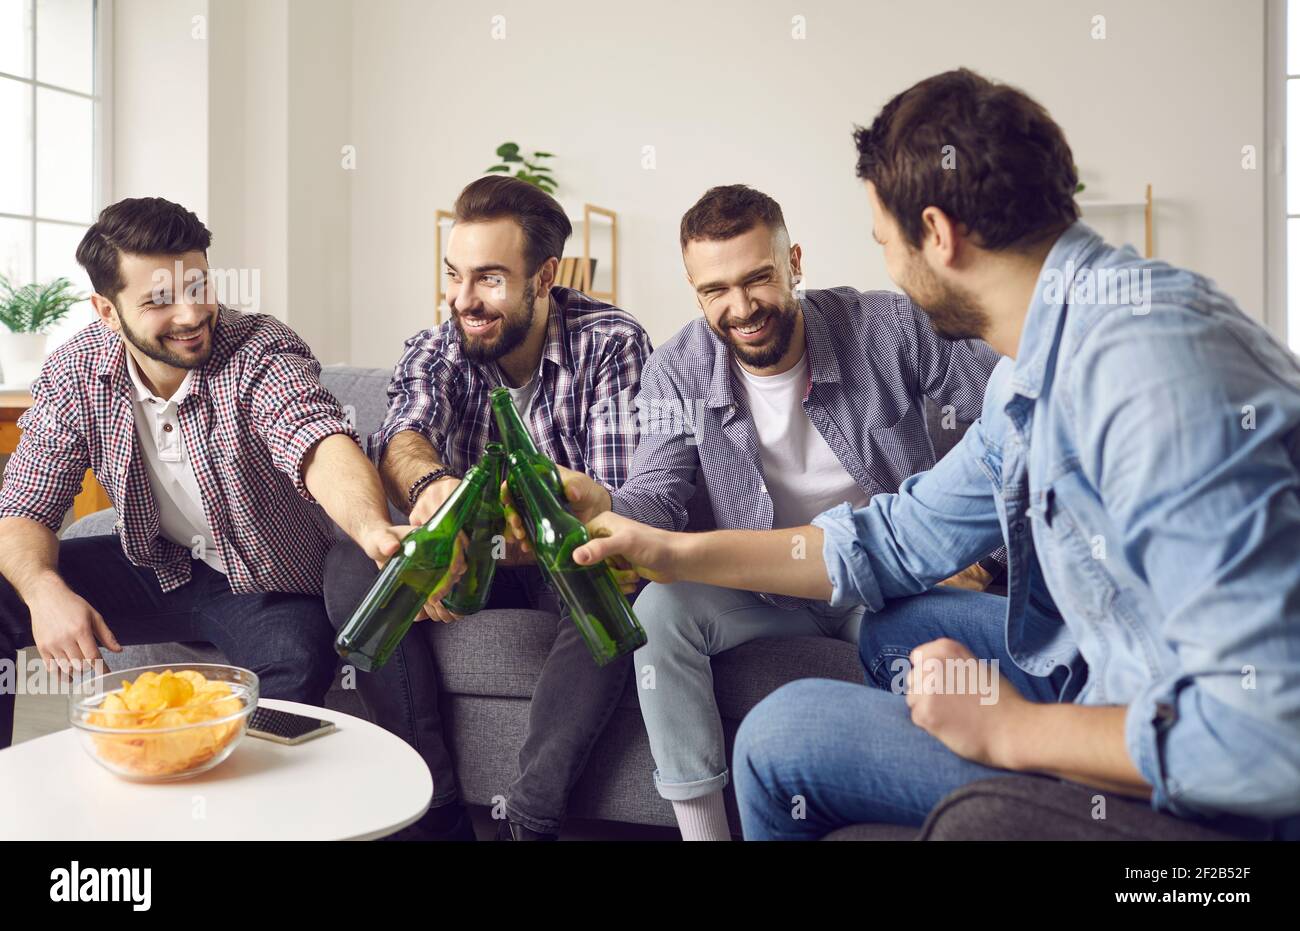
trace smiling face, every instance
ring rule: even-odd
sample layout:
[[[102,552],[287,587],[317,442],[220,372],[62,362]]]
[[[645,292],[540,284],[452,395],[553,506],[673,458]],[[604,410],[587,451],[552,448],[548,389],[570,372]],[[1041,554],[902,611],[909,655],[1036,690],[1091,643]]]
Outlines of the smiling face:
[[[794,290],[794,277],[799,274],[800,247],[791,248],[785,230],[774,230],[762,223],[741,234],[724,240],[690,240],[683,253],[688,279],[696,292],[698,302],[711,329],[747,368],[758,370],[771,368],[781,361],[789,349],[801,311]]]
[[[446,296],[465,355],[476,363],[495,361],[523,343],[534,321],[538,274],[526,275],[525,236],[519,224],[508,218],[479,222],[459,222],[451,229],[445,257]]]
[[[219,308],[208,278],[208,265],[204,253],[195,251],[176,256],[121,254],[119,263],[120,281],[124,284],[112,303],[97,295],[96,308],[107,324],[121,335],[141,355],[172,368],[186,370],[201,367],[211,355]]]
[[[925,312],[935,333],[948,340],[983,338],[989,330],[990,322],[975,295],[955,282],[941,278],[926,256],[924,248],[912,248],[896,220],[880,200],[873,184],[869,180],[866,184],[873,213],[873,238],[883,248],[887,272],[896,285],[919,307]]]

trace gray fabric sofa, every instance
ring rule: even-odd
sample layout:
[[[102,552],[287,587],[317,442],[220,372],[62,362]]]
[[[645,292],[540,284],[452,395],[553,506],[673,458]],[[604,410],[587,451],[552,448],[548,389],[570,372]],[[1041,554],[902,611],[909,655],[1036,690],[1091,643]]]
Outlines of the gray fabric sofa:
[[[472,805],[491,805],[514,778],[517,751],[527,728],[530,697],[554,633],[554,618],[536,610],[493,610],[452,625],[420,624],[409,635],[433,638],[444,695],[442,708],[463,797]],[[671,804],[660,798],[652,784],[653,763],[631,676],[627,688],[572,797],[569,816],[673,827]],[[714,658],[715,689],[729,748],[741,719],[760,699],[787,682],[814,676],[860,682],[864,679],[855,649],[842,641],[804,637],[752,642]],[[952,805],[935,810],[939,819],[957,814],[964,836],[1005,836],[1033,830],[1035,836],[1052,836],[1057,824],[1061,838],[1077,836],[1066,820],[1021,817],[1016,805],[1052,797],[1054,781],[1008,777],[991,796],[967,786]],[[388,371],[337,366],[325,368],[322,381],[351,412],[358,432],[363,438],[377,428],[385,415]],[[114,669],[171,662],[224,662],[224,658],[210,644],[174,643],[125,648],[121,654],[108,654],[109,665]],[[1182,823],[1134,807],[1124,810],[1134,825],[1133,837],[1181,836]],[[914,839],[918,830],[862,824],[830,835],[834,839]],[[86,517],[67,528],[64,537],[112,533],[115,517],[111,510]],[[366,715],[355,692],[336,683],[326,698],[326,706],[362,717]],[[692,502],[692,529],[708,529],[712,514],[703,494]],[[961,432],[933,430],[940,456],[955,443]],[[730,785],[725,792],[733,832],[739,835],[739,822]],[[924,836],[960,836],[957,826],[943,833],[927,823]]]

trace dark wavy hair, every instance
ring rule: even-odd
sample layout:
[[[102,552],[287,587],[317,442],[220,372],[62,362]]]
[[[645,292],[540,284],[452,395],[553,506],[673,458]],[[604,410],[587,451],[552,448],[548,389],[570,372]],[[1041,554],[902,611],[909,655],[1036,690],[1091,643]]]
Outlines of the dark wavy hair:
[[[76,251],[76,260],[86,271],[95,292],[114,302],[124,285],[120,273],[120,254],[173,256],[195,251],[206,253],[211,243],[211,233],[193,212],[180,205],[158,197],[124,199],[105,208],[84,235]]]
[[[1043,107],[1015,87],[997,83],[964,68],[929,77],[891,99],[868,128],[856,127],[857,177],[873,183],[881,202],[896,219],[912,247],[920,247],[923,209],[933,205],[966,228],[980,246],[992,250],[1023,250],[1061,231],[1079,218],[1074,196],[1078,178],[1071,150],[1061,130]]]
[[[744,184],[711,187],[684,215],[680,224],[680,244],[684,252],[689,242],[696,240],[715,241],[731,239],[762,223],[774,231],[786,229],[782,210],[778,203],[768,195]]]
[[[465,187],[454,204],[455,222],[477,222],[505,218],[513,219],[522,229],[525,241],[525,273],[531,277],[549,257],[561,257],[565,243],[572,232],[572,225],[557,201],[542,190],[524,181],[508,176],[494,174],[479,178]]]

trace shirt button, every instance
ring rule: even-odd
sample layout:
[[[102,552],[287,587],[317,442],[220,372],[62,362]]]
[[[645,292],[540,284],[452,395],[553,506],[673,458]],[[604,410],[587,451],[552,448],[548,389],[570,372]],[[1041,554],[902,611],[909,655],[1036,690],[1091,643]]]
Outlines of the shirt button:
[[[1013,531],[1017,534],[1021,534],[1024,529],[1024,525],[1023,521],[1017,521],[1013,526]]]
[[[760,487],[760,491],[765,494],[769,491],[768,490],[765,484],[761,484]]]
[[[173,428],[172,424],[166,423],[163,427],[164,432],[172,432]]]

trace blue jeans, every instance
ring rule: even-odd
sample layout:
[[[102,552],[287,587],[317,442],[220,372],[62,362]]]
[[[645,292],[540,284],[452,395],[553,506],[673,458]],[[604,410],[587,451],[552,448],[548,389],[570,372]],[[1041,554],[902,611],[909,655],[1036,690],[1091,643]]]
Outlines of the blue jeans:
[[[58,552],[58,573],[65,583],[99,613],[122,646],[180,641],[205,641],[217,647],[231,664],[249,669],[258,675],[260,697],[291,700],[321,706],[338,664],[324,601],[318,596],[289,593],[232,593],[227,577],[200,560],[191,561],[192,580],[171,592],[162,592],[155,571],[130,564],[116,535],[62,540]],[[0,577],[0,660],[13,661],[18,650],[33,645],[30,613],[9,582]],[[0,750],[11,743],[15,693],[0,689]]]
[[[1042,702],[1070,701],[1081,687],[1085,669],[1057,667],[1049,677],[1030,676],[1019,669],[1006,653],[1004,627],[1007,600],[996,595],[941,587],[923,595],[889,601],[881,612],[864,616],[859,632],[859,649],[867,675],[867,685],[820,679],[799,680],[782,687],[760,702],[743,721],[736,740],[732,766],[745,839],[814,839],[853,823],[888,823],[919,826],[940,799],[964,784],[1006,773],[960,758],[912,722],[904,696],[890,687],[914,647],[945,636],[961,642],[980,658],[997,659],[1000,673],[1027,699]]]
[[[669,800],[692,799],[722,790],[728,781],[723,725],[715,697],[711,657],[757,638],[824,636],[855,643],[863,608],[837,609],[815,603],[801,609],[785,609],[769,604],[754,593],[689,582],[669,584],[649,583],[636,600],[635,611],[647,633],[647,644],[634,653],[640,705],[656,769],[653,775],[658,794]],[[646,668],[654,669],[653,688],[647,688]]]

